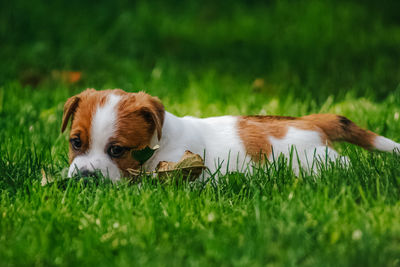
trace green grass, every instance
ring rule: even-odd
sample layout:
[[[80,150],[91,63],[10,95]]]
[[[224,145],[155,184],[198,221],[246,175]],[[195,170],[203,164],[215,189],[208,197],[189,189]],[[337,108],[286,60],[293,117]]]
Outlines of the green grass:
[[[59,135],[62,105],[69,92],[64,88],[35,90],[17,85],[5,86],[2,108],[0,158],[1,179],[0,184],[0,265],[73,265],[77,264],[107,266],[111,264],[130,265],[134,262],[139,265],[263,265],[267,264],[278,265],[398,265],[400,252],[400,156],[389,154],[368,152],[349,146],[337,147],[351,159],[352,167],[348,170],[335,167],[322,170],[319,175],[295,177],[282,161],[249,177],[234,173],[220,178],[220,182],[163,184],[145,179],[140,186],[124,183],[114,185],[106,182],[84,184],[72,181],[62,188],[56,184],[45,187],[40,186],[41,168],[52,175],[67,165],[67,135]],[[393,95],[380,104],[364,99],[349,98],[340,102],[327,101],[321,108],[309,102],[301,103],[292,99],[284,101],[259,99],[254,101],[254,107],[249,103],[240,105],[244,112],[252,113],[265,109],[277,114],[298,115],[304,112],[337,112],[350,117],[364,126],[395,139],[399,130],[398,115],[400,111],[398,97]],[[167,108],[181,115],[185,113],[208,115],[218,113],[217,109],[236,114],[243,112],[234,104],[223,105],[223,100],[211,104],[204,101],[174,102],[166,98]],[[232,103],[240,102],[241,98],[232,95]]]
[[[319,174],[295,176],[280,158],[274,165],[268,165],[251,175],[233,173],[219,178],[219,182],[162,183],[144,178],[141,184],[72,181],[41,187],[42,170],[54,176],[68,165],[67,152],[68,134],[59,134],[63,105],[67,98],[87,87],[102,89],[119,87],[129,91],[145,89],[148,93],[159,96],[169,111],[178,115],[210,116],[228,114],[269,114],[299,116],[311,113],[337,113],[348,117],[364,127],[400,142],[400,86],[400,25],[397,1],[388,1],[380,5],[367,1],[316,1],[226,2],[206,1],[201,5],[195,1],[175,2],[100,2],[95,5],[80,1],[46,3],[18,0],[0,2],[0,194],[0,266],[111,266],[151,265],[182,266],[293,266],[400,266],[400,156],[389,153],[372,153],[347,144],[336,145],[337,150],[351,159],[351,168],[344,169],[334,165],[321,170]],[[52,70],[77,70],[83,72],[82,80],[75,84],[67,84],[53,77]],[[264,80],[264,86],[252,86],[256,77]]]

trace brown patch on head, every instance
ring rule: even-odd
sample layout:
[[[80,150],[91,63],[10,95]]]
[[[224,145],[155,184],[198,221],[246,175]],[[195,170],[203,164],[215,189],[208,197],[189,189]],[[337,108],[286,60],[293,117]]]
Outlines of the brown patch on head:
[[[62,120],[61,133],[63,133],[71,117],[72,121],[73,119],[73,114],[74,114],[80,100],[80,98],[76,96],[73,96],[68,99],[64,105],[63,117]]]
[[[71,143],[69,149],[69,160],[70,164],[76,156],[84,153],[90,148],[90,140],[91,124],[92,118],[97,107],[104,105],[106,101],[107,97],[110,93],[120,95],[125,94],[125,92],[121,90],[111,90],[97,91],[93,89],[87,89],[81,93],[68,99],[64,107],[64,111],[61,131],[64,132],[70,119],[72,122],[71,124],[70,139],[77,138],[81,139],[82,145],[79,150],[74,150]]]
[[[129,152],[133,149],[142,149],[150,144],[155,133],[160,140],[162,133],[162,127],[164,120],[164,108],[159,99],[142,92],[136,93],[128,93],[118,89],[112,90],[97,91],[93,89],[88,89],[79,94],[68,99],[65,105],[62,126],[62,131],[64,131],[70,118],[72,121],[70,135],[70,139],[77,138],[81,139],[82,145],[79,150],[75,150],[70,143],[69,158],[70,164],[76,156],[85,153],[90,147],[91,125],[93,117],[97,108],[103,106],[106,102],[108,96],[112,94],[121,96],[117,108],[117,122],[114,136],[110,138],[109,145],[116,145],[124,148],[125,152],[120,158],[111,158],[123,172],[127,174],[126,169],[131,168],[135,169],[139,168],[139,163],[133,159]]]
[[[117,124],[115,136],[112,141],[121,146],[136,150],[142,149],[151,145],[151,142],[154,135],[160,140],[162,135],[162,129],[165,111],[163,106],[159,99],[151,96],[143,92],[137,93],[128,93],[122,97],[119,103]],[[131,157],[130,153],[126,153],[123,157],[114,160],[120,169],[126,173],[126,169],[130,168],[135,169],[139,169],[139,163]]]

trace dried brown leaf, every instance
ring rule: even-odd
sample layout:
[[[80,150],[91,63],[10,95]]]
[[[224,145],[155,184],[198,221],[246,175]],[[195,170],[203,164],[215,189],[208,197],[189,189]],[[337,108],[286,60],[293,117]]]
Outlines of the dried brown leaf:
[[[172,173],[177,171],[181,171],[185,179],[194,180],[199,177],[202,172],[206,167],[202,158],[197,154],[193,153],[190,151],[186,150],[184,154],[180,160],[176,163],[172,162],[161,161],[156,168],[156,172],[158,173],[159,177],[163,177],[168,176]]]
[[[155,172],[142,172],[139,170],[129,169],[127,170],[131,175],[136,176],[143,174],[149,175],[157,173],[158,177],[163,179],[170,178],[172,173],[179,171],[182,173],[184,179],[194,180],[200,176],[202,172],[206,167],[203,160],[200,155],[191,152],[187,150],[178,162],[160,161],[157,166]]]

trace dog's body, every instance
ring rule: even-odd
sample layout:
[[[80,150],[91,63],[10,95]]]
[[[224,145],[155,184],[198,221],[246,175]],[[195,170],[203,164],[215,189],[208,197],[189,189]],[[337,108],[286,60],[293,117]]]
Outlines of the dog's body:
[[[313,155],[323,157],[328,153],[331,160],[339,156],[334,150],[326,146],[323,139],[318,132],[312,130],[296,128],[290,126],[291,119],[287,120],[280,117],[265,117],[265,121],[256,121],[262,117],[250,117],[228,116],[205,118],[184,117],[180,118],[166,112],[163,130],[163,135],[159,143],[160,148],[156,153],[145,165],[146,169],[153,170],[161,160],[178,161],[186,149],[205,157],[205,164],[212,174],[218,170],[224,173],[228,171],[245,171],[249,163],[264,160],[264,155],[270,160],[277,159],[281,153],[289,157],[292,145],[297,151],[296,160],[292,162],[295,171],[298,172],[297,157],[298,156],[304,168],[308,168],[307,164],[312,164]],[[263,127],[275,127],[276,134],[267,135]],[[310,157],[307,163],[306,154]],[[288,129],[277,129],[286,127]]]
[[[73,118],[70,136],[70,162],[69,177],[80,172],[86,174],[97,170],[114,180],[119,180],[129,168],[138,169],[140,164],[127,152],[157,145],[160,147],[151,158],[146,161],[143,166],[148,171],[154,170],[160,161],[178,161],[186,149],[205,157],[205,164],[211,173],[218,171],[224,173],[231,171],[246,171],[248,165],[267,159],[271,161],[278,158],[282,154],[292,161],[292,166],[296,173],[300,167],[310,170],[316,160],[339,160],[346,164],[347,158],[340,156],[330,145],[335,141],[346,141],[368,149],[387,151],[400,150],[400,144],[359,127],[345,117],[329,114],[318,114],[301,117],[261,116],[227,116],[207,118],[177,117],[165,111],[163,106],[159,100],[144,93],[127,93],[121,90],[98,91],[91,89],[69,99],[65,105],[62,132],[66,128],[69,118]]]

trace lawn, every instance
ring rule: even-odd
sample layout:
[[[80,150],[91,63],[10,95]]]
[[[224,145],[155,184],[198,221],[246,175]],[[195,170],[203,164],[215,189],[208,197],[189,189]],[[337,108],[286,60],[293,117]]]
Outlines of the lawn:
[[[210,181],[189,183],[176,178],[176,182],[162,183],[144,177],[140,184],[125,182],[115,184],[105,181],[70,181],[41,187],[42,172],[56,176],[68,165],[68,133],[60,134],[63,105],[67,98],[90,86],[97,89],[120,88],[133,92],[143,90],[160,98],[168,111],[180,116],[189,115],[202,117],[229,114],[266,114],[298,116],[314,113],[336,113],[346,116],[359,125],[400,142],[400,25],[398,1],[386,1],[378,5],[371,1],[236,1],[216,3],[212,1],[155,1],[151,4],[145,1],[100,1],[95,3],[76,1],[57,1],[53,2],[16,0],[0,2],[0,175],[0,266],[154,266],[396,266],[400,265],[400,155],[370,152],[348,144],[338,144],[336,148],[352,162],[350,168],[344,169],[332,162],[318,173],[294,175],[281,158],[250,175],[231,173]],[[79,72],[79,80],[69,80],[70,71]]]

